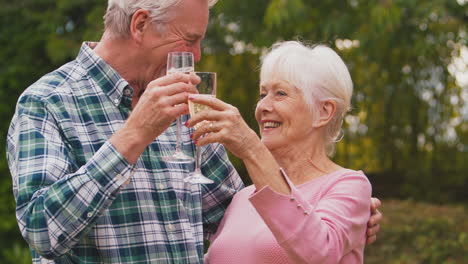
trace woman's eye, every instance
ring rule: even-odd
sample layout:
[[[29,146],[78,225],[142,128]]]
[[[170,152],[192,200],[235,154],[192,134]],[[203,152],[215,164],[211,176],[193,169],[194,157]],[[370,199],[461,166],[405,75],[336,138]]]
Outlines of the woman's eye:
[[[288,95],[285,93],[287,92],[282,91],[277,91],[277,95],[284,96]]]
[[[265,93],[261,93],[260,95],[259,93],[258,99],[259,101],[267,96],[266,95]]]

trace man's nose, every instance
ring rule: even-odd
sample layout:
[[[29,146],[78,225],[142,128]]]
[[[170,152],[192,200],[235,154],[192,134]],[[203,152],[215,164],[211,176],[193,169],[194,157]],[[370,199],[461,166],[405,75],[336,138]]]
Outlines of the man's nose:
[[[194,55],[194,61],[197,62],[201,60],[201,49],[200,45],[196,45],[198,46],[192,51]]]

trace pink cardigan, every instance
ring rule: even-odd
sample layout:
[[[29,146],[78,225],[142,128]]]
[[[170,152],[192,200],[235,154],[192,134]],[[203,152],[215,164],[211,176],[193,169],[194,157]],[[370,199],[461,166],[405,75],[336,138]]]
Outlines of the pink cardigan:
[[[366,237],[366,225],[370,215],[370,208],[371,186],[366,176],[360,171],[344,169],[312,180],[298,186],[294,186],[287,177],[285,177],[292,190],[291,196],[280,195],[267,186],[256,193],[254,185],[247,187],[235,195],[225,215],[217,232],[212,238],[212,242],[208,252],[205,256],[205,263],[214,264],[241,264],[320,263],[363,263],[363,254]]]

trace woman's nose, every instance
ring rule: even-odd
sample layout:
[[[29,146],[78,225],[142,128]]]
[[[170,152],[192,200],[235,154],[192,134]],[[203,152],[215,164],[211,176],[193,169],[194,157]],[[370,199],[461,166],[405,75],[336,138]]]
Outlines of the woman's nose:
[[[267,96],[266,96],[259,101],[257,105],[257,111],[263,111],[261,112],[267,111],[271,111],[272,109],[272,100]]]

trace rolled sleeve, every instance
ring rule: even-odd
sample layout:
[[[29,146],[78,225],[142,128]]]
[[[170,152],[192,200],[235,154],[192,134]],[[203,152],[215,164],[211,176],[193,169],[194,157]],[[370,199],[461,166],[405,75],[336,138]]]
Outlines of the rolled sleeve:
[[[73,156],[73,149],[66,144],[67,140],[62,138],[63,132],[56,123],[56,118],[48,112],[47,108],[40,98],[27,97],[20,99],[18,114],[14,116],[7,140],[9,163],[13,179],[14,192],[16,201],[16,214],[21,233],[33,249],[46,258],[53,259],[63,255],[79,241],[93,226],[100,214],[111,205],[122,186],[133,174],[133,166],[128,163],[110,142],[106,141],[99,147],[94,155],[83,165],[79,166]]]
[[[121,188],[133,175],[135,166],[130,164],[116,149],[110,142],[106,142],[95,155],[94,158],[87,167],[88,174],[109,194],[113,194]]]
[[[38,253],[48,258],[55,258],[65,253],[85,235],[91,229],[98,218],[112,203],[125,182],[133,175],[133,168],[116,150],[111,144],[106,142],[87,164],[74,173],[66,175],[51,185],[43,186],[35,191],[29,202],[21,205],[16,209],[22,234]],[[29,196],[32,190],[24,188],[25,192],[19,192],[19,197]],[[47,172],[41,177],[47,179]]]

